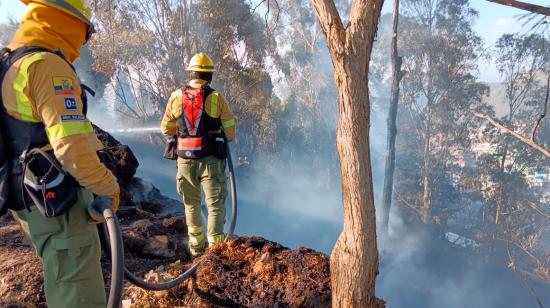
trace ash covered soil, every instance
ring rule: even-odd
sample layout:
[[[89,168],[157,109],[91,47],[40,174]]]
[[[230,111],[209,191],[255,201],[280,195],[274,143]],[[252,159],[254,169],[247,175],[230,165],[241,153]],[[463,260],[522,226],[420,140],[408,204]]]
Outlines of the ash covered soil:
[[[133,286],[129,287],[126,292],[127,304],[143,307],[308,307],[330,307],[330,284],[328,256],[303,248],[291,250],[278,244],[259,237],[248,236],[235,238],[225,243],[218,244],[210,248],[206,254],[194,262],[201,262],[195,275],[183,284],[169,291],[157,292],[148,292]],[[173,279],[188,267],[180,264],[173,264],[160,275],[151,275],[153,280]]]
[[[330,307],[331,300],[330,289],[329,259],[327,255],[305,248],[292,250],[259,237],[236,237],[225,243],[221,243],[209,248],[205,255],[195,260],[200,263],[196,273],[181,285],[168,291],[150,292],[126,283],[124,307]],[[188,240],[182,204],[161,194],[151,183],[135,177],[139,162],[128,146],[122,144],[107,133],[96,127],[96,133],[106,148],[103,152],[103,161],[117,178],[121,188],[121,205],[117,214],[120,220],[123,233],[126,264],[129,270],[152,282],[175,278],[192,265],[185,248]],[[10,216],[0,217],[0,307],[46,307],[43,289],[43,277],[41,265],[33,249],[24,236],[19,226]],[[110,277],[110,264],[104,254],[102,262],[107,291]]]
[[[330,281],[328,256],[306,248],[292,250],[259,237],[236,237],[231,240],[211,247],[204,256],[193,261],[200,262],[197,273],[181,285],[168,291],[151,292],[126,284],[124,307],[330,307]],[[189,258],[183,248],[185,229],[182,217],[175,217],[160,219],[150,212],[127,210],[122,210],[120,214],[130,211],[134,217],[122,216],[127,267],[148,280],[154,282],[175,278],[190,266]],[[0,307],[45,307],[41,265],[32,248],[28,245],[18,225],[12,219],[2,218],[0,222]],[[109,262],[104,258],[103,262],[105,270],[110,268]],[[108,284],[109,273],[105,272],[106,283]]]
[[[0,307],[45,307],[45,303],[43,297],[43,282],[41,265],[37,257],[34,256],[34,250],[26,242],[26,240],[18,225],[8,215],[0,219]]]

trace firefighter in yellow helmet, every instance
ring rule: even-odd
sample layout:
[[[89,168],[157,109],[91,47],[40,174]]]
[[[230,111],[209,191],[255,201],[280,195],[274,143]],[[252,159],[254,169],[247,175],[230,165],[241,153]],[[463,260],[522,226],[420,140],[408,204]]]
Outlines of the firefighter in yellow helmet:
[[[120,191],[115,177],[99,160],[97,153],[102,147],[93,130],[91,122],[86,118],[86,104],[78,78],[71,65],[79,56],[81,48],[95,31],[91,22],[91,8],[87,0],[22,0],[28,8],[12,41],[2,52],[2,63],[9,67],[1,83],[1,98],[3,109],[0,113],[3,137],[9,151],[7,156],[13,163],[8,206],[30,240],[43,264],[46,301],[49,307],[106,307],[106,301],[100,259],[101,255],[99,239],[96,226],[91,219],[100,220],[89,208],[95,195],[110,199],[114,210],[118,208]],[[38,172],[44,159],[39,155],[29,155],[38,149],[52,157],[66,172],[62,182],[50,181],[42,187],[26,171]],[[33,199],[33,187],[55,190]]]
[[[183,197],[189,238],[189,248],[193,257],[201,255],[204,251],[206,246],[201,217],[201,185],[204,192],[206,205],[208,212],[207,241],[210,246],[224,240],[224,225],[226,212],[225,203],[227,195],[227,188],[225,172],[225,143],[234,140],[236,131],[234,117],[229,106],[223,96],[218,92],[210,87],[214,70],[214,63],[205,53],[199,53],[191,59],[187,69],[190,73],[190,81],[186,86],[172,93],[167,105],[161,125],[162,132],[167,136],[177,138],[177,191]]]

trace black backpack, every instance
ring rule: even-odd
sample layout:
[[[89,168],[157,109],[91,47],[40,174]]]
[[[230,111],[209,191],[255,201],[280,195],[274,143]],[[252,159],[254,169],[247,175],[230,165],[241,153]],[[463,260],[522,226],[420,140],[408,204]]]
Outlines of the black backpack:
[[[11,175],[11,164],[8,160],[8,151],[6,143],[4,142],[5,138],[5,128],[0,124],[0,216],[4,215],[7,211],[7,205],[9,194],[10,194],[9,179]],[[1,87],[4,78],[10,67],[21,58],[27,55],[37,52],[53,52],[45,48],[34,46],[26,46],[13,51],[5,48],[0,51],[0,113],[6,112],[2,99]]]

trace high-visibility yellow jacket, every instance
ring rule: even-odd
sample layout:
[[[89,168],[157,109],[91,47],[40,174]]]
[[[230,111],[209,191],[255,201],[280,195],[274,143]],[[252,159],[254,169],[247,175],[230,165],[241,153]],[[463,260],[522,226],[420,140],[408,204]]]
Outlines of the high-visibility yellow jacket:
[[[55,54],[41,52],[28,55],[17,61],[8,71],[2,83],[2,99],[7,113],[18,120],[37,123],[41,122],[45,125],[48,138],[56,157],[63,167],[67,171],[78,181],[80,185],[98,195],[111,197],[116,203],[114,207],[118,207],[119,187],[116,178],[99,160],[97,153],[103,146],[94,133],[91,122],[83,115],[83,103],[80,97],[82,91],[77,76],[68,63]],[[26,45],[39,46],[53,50],[60,49],[65,54],[68,61],[73,61],[79,56],[79,50],[83,43],[86,30],[86,25],[77,19],[70,19],[58,15],[63,13],[36,3],[30,3],[28,11],[8,48],[13,50]]]
[[[215,91],[205,98],[204,109],[209,116],[215,118],[220,118],[228,141],[232,141],[235,140],[236,132],[236,121],[230,108],[224,97],[219,92]],[[177,120],[183,115],[182,97],[183,93],[181,88],[173,93],[168,101],[165,113],[161,125],[162,134],[169,136],[175,136],[177,131],[176,124]],[[195,88],[200,88],[207,82],[203,80],[196,79],[189,82],[189,86]]]

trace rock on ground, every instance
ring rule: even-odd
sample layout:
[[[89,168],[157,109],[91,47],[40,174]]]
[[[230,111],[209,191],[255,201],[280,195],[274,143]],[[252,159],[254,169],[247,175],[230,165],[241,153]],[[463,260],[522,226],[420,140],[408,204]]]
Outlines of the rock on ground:
[[[108,159],[104,162],[117,178],[120,184],[124,186],[130,182],[136,173],[139,163],[132,151],[127,145],[122,144],[111,135],[100,128],[94,125],[94,129],[98,138],[105,147],[105,152],[109,155]]]
[[[162,195],[158,188],[154,186],[149,182],[135,176],[125,187],[125,189],[132,197],[132,202],[136,207],[163,217],[169,216],[176,213],[184,215],[184,208],[182,202]]]
[[[100,128],[94,125],[94,129],[97,136],[105,148],[100,153],[101,160],[117,179],[121,187],[121,205],[123,206],[132,203],[132,194],[127,191],[125,187],[128,185],[136,174],[139,163],[132,151],[127,145],[122,144],[111,135]]]

